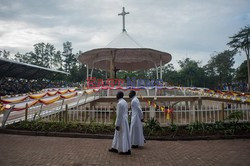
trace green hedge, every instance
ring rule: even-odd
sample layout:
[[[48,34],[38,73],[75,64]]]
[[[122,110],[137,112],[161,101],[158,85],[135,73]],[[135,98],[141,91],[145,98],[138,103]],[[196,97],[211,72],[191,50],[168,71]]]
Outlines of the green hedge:
[[[171,125],[167,127],[160,127],[160,125],[158,121],[153,118],[146,122],[146,124],[144,128],[144,134],[150,136],[150,135],[157,136],[169,136],[173,137],[178,136],[202,136],[223,135],[237,135],[250,134],[250,123],[238,123],[238,121],[234,121],[226,123],[222,122],[223,121],[218,121],[213,124],[209,124],[201,123],[197,121],[185,126],[178,126],[174,124]]]
[[[77,132],[81,133],[98,134],[110,134],[114,132],[114,127],[110,125],[98,124],[94,123],[94,122],[87,124],[74,123],[56,122],[47,122],[41,121],[37,120],[39,121],[23,121],[12,124],[6,126],[7,129],[26,130],[33,131],[54,132]]]
[[[240,123],[236,122],[224,123],[219,121],[214,124],[207,124],[196,122],[189,124],[191,125],[183,126],[171,125],[167,127],[161,127],[158,121],[153,118],[145,122],[144,131],[144,136],[165,136],[169,137],[182,136],[201,136],[224,135],[235,135],[250,134],[250,123]],[[36,121],[22,121],[17,123],[11,124],[6,126],[7,129],[26,130],[32,131],[55,132],[73,132],[91,134],[114,134],[114,125],[110,125],[98,124],[94,122],[87,124],[74,123],[54,122],[46,122],[38,120]]]

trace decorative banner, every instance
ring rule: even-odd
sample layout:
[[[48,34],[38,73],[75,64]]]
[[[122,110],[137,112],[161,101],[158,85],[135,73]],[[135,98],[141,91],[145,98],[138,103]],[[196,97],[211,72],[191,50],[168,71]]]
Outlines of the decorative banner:
[[[28,96],[29,95],[24,95],[26,96],[22,96],[7,98],[3,98],[0,100],[4,103],[17,103],[25,100]]]
[[[14,111],[20,111],[25,109],[26,108],[26,104],[28,104],[28,108],[34,105],[39,101],[37,100],[32,100],[28,101],[20,103],[14,104],[10,104],[10,107],[14,105],[13,110]],[[6,109],[6,104],[5,107]]]
[[[101,87],[102,90],[107,90],[111,87],[105,86]]]
[[[72,88],[67,90],[70,92],[75,92],[76,90],[76,88]]]
[[[174,108],[169,108],[164,106],[160,106],[158,105],[152,101],[146,99],[145,100],[143,96],[140,96],[142,100],[146,102],[146,104],[147,102],[150,107],[150,105],[154,106],[155,110],[157,108],[159,108],[161,111],[166,113],[166,119],[169,120],[170,119],[170,115],[172,115],[174,110],[172,109]]]
[[[227,91],[213,90],[205,88],[187,87],[156,87],[158,86],[150,87],[134,87],[130,86],[126,87],[115,87],[104,86],[98,88],[105,90],[111,89],[109,90],[127,90],[131,89],[132,90],[139,91],[140,89],[151,90],[156,88],[160,91],[165,89],[166,90],[175,90],[188,91],[199,95],[211,97],[222,98],[230,100],[234,100],[239,101],[239,98],[233,98],[235,97],[245,97],[248,99],[242,98],[241,99],[240,101],[245,102],[249,102],[250,100],[250,96],[248,93],[247,95],[243,93],[235,92],[231,91]],[[84,92],[88,94],[93,93],[90,91]],[[88,90],[90,90],[89,88]]]
[[[88,89],[84,91],[83,90],[83,94],[92,94],[92,93],[100,91],[101,89],[106,90],[111,89],[109,90],[114,90],[118,89],[123,90],[134,90],[139,91],[140,89],[144,89],[148,90],[152,89],[157,88],[159,91],[164,89],[169,90],[178,90],[187,91],[196,94],[200,95],[205,96],[220,98],[234,101],[238,101],[250,103],[250,94],[247,94],[238,92],[230,91],[226,91],[212,90],[204,88],[182,87],[130,87],[132,86],[124,87],[119,87],[121,86],[115,87],[104,86],[98,88]],[[14,105],[14,103],[19,104],[22,104],[25,99],[26,101],[29,96],[32,99],[39,99],[40,102],[45,104],[49,104],[54,102],[60,99],[60,97],[67,99],[73,97],[77,95],[76,90],[76,88],[67,88],[61,89],[56,88],[52,89],[47,89],[46,92],[36,94],[32,94],[23,96],[14,97],[6,98],[2,98],[1,101],[6,104],[9,103],[13,103],[12,105]],[[163,107],[159,107],[156,103],[148,100],[144,101],[156,108],[158,108],[163,112],[165,112],[166,108],[162,106]],[[43,97],[47,95],[52,97],[53,98],[48,97],[44,98]],[[62,95],[60,96],[54,96],[58,93]],[[141,96],[142,100],[145,100],[145,98]],[[17,104],[17,109],[19,106]],[[67,93],[67,92],[71,92],[72,93]],[[168,111],[167,114],[169,114]]]
[[[43,98],[46,94],[51,95],[55,94],[59,91],[58,90],[54,91],[47,91],[43,93],[27,95],[23,96],[14,97],[8,98],[3,98],[1,101],[6,104],[4,105],[3,106],[0,102],[0,111],[4,111],[7,109],[6,106],[10,107],[13,106],[13,111],[17,111],[25,109],[26,105],[27,102],[28,104],[28,108],[32,106],[38,102],[38,101],[44,104],[50,104],[55,102],[59,100],[61,97],[65,99],[68,99],[77,95],[77,92],[73,92],[55,96],[47,97]],[[29,97],[34,99],[36,100],[31,100],[23,102],[19,102],[28,98]],[[87,92],[90,93],[91,93],[99,91],[101,89],[95,89],[93,90]],[[11,104],[8,104],[9,103]]]
[[[172,115],[173,111],[173,109],[171,108],[167,108],[169,109],[165,109],[166,117],[167,121],[168,120],[170,119],[170,115]]]
[[[132,88],[132,90],[137,91],[141,91],[139,90],[143,88],[141,88]]]
[[[29,95],[30,98],[35,99],[39,99],[43,97],[47,94],[47,92],[43,92],[45,93],[33,94]]]
[[[57,92],[60,94],[64,94],[68,92],[68,89],[61,89]]]
[[[113,87],[110,89],[115,90],[128,90],[122,87]]]
[[[157,105],[155,103],[153,104],[154,108],[157,108]]]
[[[60,89],[58,88],[48,88],[43,90],[47,91],[58,91]]]
[[[92,94],[93,92],[97,92],[101,90],[99,87],[99,89],[97,88],[95,89],[90,89],[83,91],[83,93],[88,94]]]
[[[3,110],[4,112],[5,107],[0,103],[0,114]]]
[[[166,116],[166,120],[167,120],[171,119],[169,118],[170,110],[168,108],[167,111],[165,112],[167,112]]]
[[[39,99],[39,103],[40,102],[47,105],[50,104],[51,104],[59,100],[60,98],[59,94],[58,96],[47,97],[42,99]]]
[[[93,92],[97,92],[101,90],[99,89],[93,89]]]
[[[53,96],[57,94],[59,92],[57,91],[49,91],[47,92],[48,96]]]
[[[89,94],[93,93],[95,91],[92,89],[88,89],[90,90],[85,90],[84,93]]]
[[[73,93],[68,93],[60,96],[63,98],[66,99],[73,97],[77,95],[77,92],[71,92]]]

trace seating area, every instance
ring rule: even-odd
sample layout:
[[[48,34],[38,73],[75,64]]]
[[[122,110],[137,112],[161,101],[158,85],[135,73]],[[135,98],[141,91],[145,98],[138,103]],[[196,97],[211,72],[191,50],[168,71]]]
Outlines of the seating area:
[[[48,80],[29,80],[25,79],[7,78],[1,78],[0,81],[0,96],[13,95],[21,94],[26,93],[34,93],[40,91],[45,88],[56,88],[67,87],[68,85],[66,82],[62,81],[55,81],[51,82]]]

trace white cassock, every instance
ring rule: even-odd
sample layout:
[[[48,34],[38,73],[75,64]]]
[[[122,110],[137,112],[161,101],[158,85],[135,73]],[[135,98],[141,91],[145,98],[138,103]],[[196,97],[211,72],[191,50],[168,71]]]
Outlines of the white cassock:
[[[133,97],[133,98],[131,102],[132,114],[131,121],[130,132],[131,144],[134,145],[143,146],[144,144],[143,126],[141,120],[143,119],[143,115],[142,110],[140,106],[140,103],[137,97]]]
[[[131,149],[131,144],[129,134],[128,116],[128,106],[127,102],[123,99],[119,99],[117,106],[116,115],[117,116],[116,119],[115,126],[120,126],[119,131],[115,130],[114,138],[113,139],[112,144],[112,148],[117,149],[119,153],[120,152],[129,152],[127,151]]]

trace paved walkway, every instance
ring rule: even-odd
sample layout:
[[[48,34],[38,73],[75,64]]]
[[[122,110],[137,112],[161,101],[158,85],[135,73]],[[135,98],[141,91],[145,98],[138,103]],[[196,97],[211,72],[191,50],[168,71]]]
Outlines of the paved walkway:
[[[63,165],[67,166],[71,165],[75,166],[86,165],[100,165],[115,166],[124,165],[128,166],[141,165],[150,165],[154,166],[161,165],[186,165],[184,166],[193,165],[203,165],[201,166],[209,165],[213,166],[218,165],[250,165],[250,140],[239,139],[235,140],[223,140],[201,141],[147,141],[147,142],[144,148],[132,150],[132,156],[125,156],[107,152],[112,140],[106,139],[69,138],[57,137],[28,136],[0,134],[0,166],[11,165],[11,166],[24,165],[26,166],[31,165]]]

